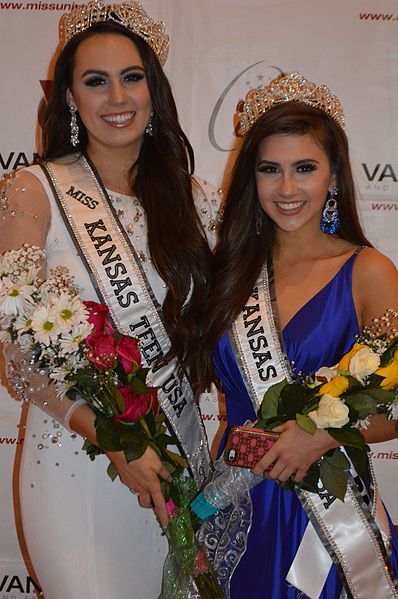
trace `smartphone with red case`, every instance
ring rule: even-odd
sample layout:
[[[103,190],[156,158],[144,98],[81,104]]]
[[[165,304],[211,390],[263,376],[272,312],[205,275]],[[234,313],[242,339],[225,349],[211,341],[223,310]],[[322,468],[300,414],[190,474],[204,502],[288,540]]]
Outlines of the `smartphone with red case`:
[[[246,468],[253,468],[268,451],[279,437],[279,433],[274,432],[261,429],[243,426],[235,426],[230,429],[226,447],[224,451],[224,456],[225,462],[229,465]]]

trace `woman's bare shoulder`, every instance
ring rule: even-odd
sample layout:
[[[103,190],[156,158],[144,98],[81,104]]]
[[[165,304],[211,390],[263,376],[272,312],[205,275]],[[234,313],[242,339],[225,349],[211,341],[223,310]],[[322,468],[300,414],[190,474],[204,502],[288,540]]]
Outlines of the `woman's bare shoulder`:
[[[378,279],[382,278],[387,275],[396,276],[398,277],[398,272],[396,267],[392,260],[374,248],[366,247],[359,252],[355,262],[354,268],[357,272],[357,275],[362,278],[366,278],[370,275]]]
[[[398,309],[398,272],[396,267],[392,261],[386,256],[373,248],[365,248],[360,252],[355,261],[353,271],[353,292],[356,303],[360,310],[362,323],[367,324],[374,318],[379,318],[388,308]]]

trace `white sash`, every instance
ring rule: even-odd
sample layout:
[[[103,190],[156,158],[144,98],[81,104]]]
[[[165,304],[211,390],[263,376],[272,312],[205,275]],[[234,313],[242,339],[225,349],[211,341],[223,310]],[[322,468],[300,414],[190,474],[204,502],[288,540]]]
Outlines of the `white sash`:
[[[354,599],[390,599],[398,596],[398,584],[390,568],[379,529],[371,512],[360,493],[353,476],[349,473],[347,493],[344,503],[325,492],[319,495],[297,489],[298,497],[310,520],[293,562],[286,578],[288,582],[313,599],[318,599],[324,585],[333,561],[341,572],[344,586]],[[264,266],[247,304],[233,325],[230,337],[241,373],[254,408],[258,410],[265,392],[270,386],[290,377],[288,365],[281,349],[273,316],[267,270]]]
[[[160,404],[181,445],[195,479],[201,484],[207,477],[211,463],[205,431],[190,385],[185,375],[177,376],[177,364],[175,360],[160,368],[156,366],[157,360],[169,350],[170,342],[161,317],[161,309],[153,294],[134,249],[119,222],[104,189],[86,158],[82,157],[67,163],[44,163],[42,167],[48,178],[65,222],[100,297],[109,308],[113,321],[121,333],[138,338],[144,364],[151,369],[147,378],[157,388]]]
[[[288,363],[279,343],[277,330],[273,318],[266,318],[266,314],[273,314],[269,289],[268,272],[265,265],[260,276],[244,308],[233,324],[231,332],[229,336],[236,360],[241,369],[246,387],[256,413],[260,406],[264,394],[270,386],[280,382],[285,378],[291,379]]]

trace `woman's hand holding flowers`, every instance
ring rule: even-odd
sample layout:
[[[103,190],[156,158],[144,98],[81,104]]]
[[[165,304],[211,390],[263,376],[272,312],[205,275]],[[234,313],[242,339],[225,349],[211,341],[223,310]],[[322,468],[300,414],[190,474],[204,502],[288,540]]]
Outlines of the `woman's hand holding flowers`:
[[[303,478],[310,466],[329,450],[338,447],[339,444],[325,430],[317,429],[314,435],[310,435],[300,428],[295,420],[290,420],[273,429],[274,432],[280,433],[280,437],[272,447],[256,465],[252,472],[257,475],[263,475],[269,478],[283,482],[287,480],[291,477],[296,482],[300,482]]]
[[[153,508],[156,513],[163,528],[166,527],[169,521],[167,513],[165,500],[161,490],[160,477],[164,480],[170,480],[170,474],[163,464],[156,452],[149,445],[143,455],[139,458],[133,461],[128,462],[123,452],[107,452],[107,456],[111,460],[117,471],[120,479],[129,489],[134,491],[138,496],[138,500],[141,507],[146,508]]]

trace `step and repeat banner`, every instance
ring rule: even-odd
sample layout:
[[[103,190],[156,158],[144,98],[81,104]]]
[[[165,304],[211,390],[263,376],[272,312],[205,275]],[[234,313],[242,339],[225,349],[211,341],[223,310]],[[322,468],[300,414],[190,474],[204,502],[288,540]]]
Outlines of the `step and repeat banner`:
[[[250,88],[266,83],[283,70],[299,70],[310,80],[328,85],[341,100],[345,110],[361,216],[367,234],[373,244],[398,264],[397,230],[398,220],[398,3],[392,0],[269,0],[142,0],[150,15],[164,21],[171,39],[170,52],[165,69],[171,81],[183,126],[195,148],[197,175],[216,184],[222,183],[224,168],[232,163],[235,138],[233,115],[237,103]],[[57,2],[28,2],[24,1],[0,2],[0,49],[1,61],[0,112],[0,173],[26,165],[35,159],[39,107],[45,100],[50,76],[48,65],[57,44],[58,18],[73,5]],[[1,386],[0,394],[0,599],[34,599],[40,585],[28,573],[23,560],[27,558],[18,519],[18,483],[15,466],[23,440],[23,426],[20,422],[21,407]],[[398,441],[372,446],[373,458],[383,496],[394,521],[398,525],[397,485]],[[219,437],[219,429],[225,421],[223,406],[208,400],[203,405],[203,416],[211,438]]]

